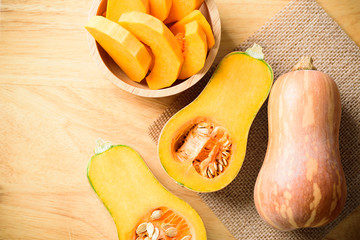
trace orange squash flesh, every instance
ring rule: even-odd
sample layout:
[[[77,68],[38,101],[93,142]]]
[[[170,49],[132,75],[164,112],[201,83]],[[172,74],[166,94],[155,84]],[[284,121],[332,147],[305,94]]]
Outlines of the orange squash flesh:
[[[215,41],[211,26],[203,15],[199,10],[195,10],[190,13],[177,22],[172,26],[171,25],[170,29],[175,36],[179,33],[185,33],[185,25],[193,21],[197,21],[201,26],[206,35],[207,42],[208,48],[209,49],[213,47],[215,43]]]
[[[172,0],[149,0],[150,2],[150,14],[155,17],[162,21],[164,20],[168,17],[172,4]]]
[[[126,73],[129,78],[139,83],[147,74],[152,59],[145,47],[133,34],[116,23],[109,20],[101,16],[94,16],[89,21],[85,27],[95,39],[121,68]]]
[[[301,228],[322,226],[330,222],[338,216],[344,206],[346,195],[346,183],[340,159],[339,146],[339,133],[341,109],[339,91],[334,81],[327,75],[319,71],[309,70],[298,70],[281,75],[276,81],[270,94],[268,107],[269,127],[269,142],[264,162],[257,179],[254,191],[254,199],[258,213],[269,224],[275,228],[285,231]]]
[[[154,66],[151,72],[146,78],[146,80],[150,89],[158,89],[170,86],[177,78],[183,62],[183,57],[180,45],[169,29],[158,19],[150,15],[134,11],[132,12],[122,14],[118,22],[122,26],[128,30],[138,38],[142,42],[150,47],[155,58]]]
[[[154,56],[149,46],[145,45],[144,45],[146,49],[151,57],[151,61],[149,67],[149,71],[150,71],[152,70],[154,66],[155,60]]]
[[[207,54],[207,47],[206,36],[200,25],[196,20],[185,25],[184,48],[183,54],[184,56],[184,61],[180,73],[178,77],[180,79],[185,79],[195,74],[201,70],[204,66]]]
[[[181,0],[172,0],[172,4],[168,17],[164,21],[166,24],[174,22],[179,20],[185,16],[192,11],[199,8],[204,1],[205,0],[185,0],[187,1]]]
[[[204,226],[201,219],[194,209],[193,209],[185,202],[169,192],[160,184],[152,174],[138,153],[130,147],[122,145],[116,145],[101,153],[96,154],[89,162],[87,175],[90,183],[94,190],[112,215],[117,229],[119,239],[136,239],[135,231],[139,224],[150,221],[150,216],[153,210],[161,209],[164,213],[163,217],[158,220],[154,220],[153,224],[158,227],[164,222],[174,224],[178,229],[177,237],[182,237],[186,234],[191,234],[192,239],[206,240],[206,234]],[[161,236],[165,239],[171,239],[164,236]]]
[[[107,4],[106,17],[107,18],[112,21],[116,22],[123,13],[134,11],[137,11],[145,13],[149,13],[149,0],[108,0]]]
[[[255,116],[268,95],[272,82],[272,70],[265,62],[251,57],[244,53],[240,52],[233,52],[226,56],[220,63],[208,84],[198,98],[174,115],[167,123],[163,129],[160,136],[158,146],[159,158],[164,168],[171,177],[180,184],[195,191],[204,192],[209,192],[218,190],[226,186],[235,178],[241,167],[245,156],[248,131]],[[174,150],[172,144],[184,130],[200,118],[209,120],[224,128],[228,131],[232,144],[232,152],[228,168],[220,175],[210,179],[200,175],[190,163],[186,161],[180,161],[174,158]]]

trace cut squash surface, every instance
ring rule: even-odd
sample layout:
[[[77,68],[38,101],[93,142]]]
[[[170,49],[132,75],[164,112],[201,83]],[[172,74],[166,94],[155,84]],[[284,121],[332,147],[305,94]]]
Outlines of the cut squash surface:
[[[199,8],[204,1],[205,0],[185,0],[187,1],[181,0],[172,0],[172,5],[169,14],[168,18],[167,18],[163,21],[166,23],[171,23],[179,20],[194,10]]]
[[[108,0],[107,4],[106,17],[111,20],[115,22],[116,22],[123,13],[134,11],[137,11],[145,13],[149,13],[149,0]]]
[[[87,30],[104,49],[120,67],[125,72],[129,78],[139,83],[147,75],[151,61],[151,57],[143,44],[132,34],[127,30],[118,24],[107,19],[101,16],[93,16],[85,27]]]
[[[202,13],[198,10],[195,10],[190,13],[177,22],[172,26],[171,25],[170,29],[175,36],[179,33],[185,33],[185,25],[193,21],[197,21],[201,26],[206,35],[208,48],[209,49],[213,47],[215,43],[215,41],[211,26]]]
[[[167,122],[160,135],[158,146],[159,157],[164,168],[171,177],[180,184],[195,191],[204,192],[216,191],[226,186],[235,178],[241,167],[245,156],[248,133],[252,122],[256,114],[267,97],[272,84],[273,76],[271,68],[263,60],[259,60],[241,52],[234,52],[227,55],[220,63],[208,84],[198,98],[177,113]]]
[[[88,166],[88,178],[93,188],[111,214],[116,224],[119,239],[135,239],[138,237],[145,237],[147,231],[141,231],[141,227],[145,224],[151,222],[153,229],[158,232],[158,236],[167,239],[162,224],[172,224],[176,231],[176,237],[180,239],[186,236],[191,236],[192,239],[206,240],[206,234],[204,226],[201,219],[194,209],[182,200],[169,192],[160,184],[152,174],[139,154],[130,147],[122,145],[113,146],[109,149],[92,157]]]
[[[205,63],[207,54],[207,46],[206,35],[197,21],[193,21],[185,25],[185,35],[183,40],[184,48],[183,52],[184,58],[184,62],[178,78],[183,79],[190,77],[200,71],[203,67]]]
[[[150,14],[155,17],[162,21],[166,19],[168,17],[170,9],[172,5],[172,0],[149,0],[150,2]]]
[[[138,12],[132,12],[128,13],[124,13],[120,18],[118,22],[120,25],[127,29],[133,34],[142,42],[149,46],[151,49],[155,59],[154,66],[151,72],[146,78],[146,80],[150,89],[158,89],[168,87],[177,79],[183,62],[183,57],[180,45],[169,29],[158,19],[152,16]]]

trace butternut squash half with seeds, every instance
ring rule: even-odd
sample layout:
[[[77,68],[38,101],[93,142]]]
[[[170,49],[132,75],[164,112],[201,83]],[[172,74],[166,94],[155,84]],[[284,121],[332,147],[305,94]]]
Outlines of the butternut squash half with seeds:
[[[206,232],[202,220],[193,208],[185,202],[169,192],[160,184],[150,171],[141,157],[137,152],[128,146],[120,145],[113,146],[112,143],[100,142],[95,150],[95,154],[89,162],[87,175],[91,185],[112,216],[116,225],[119,239],[140,240],[138,239],[165,240],[206,240]]]
[[[268,105],[269,137],[269,142],[263,165],[257,178],[254,193],[254,199],[258,213],[267,223],[275,228],[285,231],[301,228],[323,226],[336,218],[344,207],[346,196],[346,187],[345,178],[340,158],[339,145],[339,132],[341,112],[340,94],[335,81],[326,74],[315,70],[310,57],[305,57],[294,67],[293,71],[280,76],[276,81],[271,92]]]
[[[263,59],[263,55],[260,46],[256,45],[244,52],[233,52],[227,55],[220,63],[208,84],[198,98],[174,115],[167,123],[161,133],[158,145],[159,158],[165,170],[175,181],[194,191],[207,192],[215,191],[225,187],[235,178],[241,167],[245,156],[248,133],[253,120],[256,114],[269,94],[273,79],[273,73],[271,68]]]

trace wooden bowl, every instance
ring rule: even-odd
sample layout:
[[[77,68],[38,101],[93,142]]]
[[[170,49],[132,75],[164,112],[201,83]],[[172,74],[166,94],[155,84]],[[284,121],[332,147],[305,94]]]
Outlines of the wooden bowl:
[[[96,42],[92,36],[88,33],[88,40],[91,53],[94,58],[96,63],[107,78],[120,88],[133,94],[145,97],[163,97],[173,95],[181,92],[189,88],[199,81],[204,76],[211,66],[215,58],[219,48],[221,35],[221,27],[219,14],[216,6],[214,0],[205,0],[199,10],[203,13],[206,18],[211,25],[215,39],[215,44],[208,53],[204,67],[196,74],[189,78],[184,80],[176,80],[172,86],[158,90],[149,89],[145,80],[138,83],[129,79],[126,75],[101,46]],[[89,15],[89,19],[95,15],[102,15],[106,10],[107,0],[94,0],[91,7]]]

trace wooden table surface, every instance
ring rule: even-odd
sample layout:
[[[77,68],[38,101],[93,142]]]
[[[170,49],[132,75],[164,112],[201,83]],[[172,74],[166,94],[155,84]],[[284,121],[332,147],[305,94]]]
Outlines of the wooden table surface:
[[[178,186],[166,174],[158,161],[156,147],[147,134],[147,128],[175,98],[150,99],[133,96],[121,90],[103,77],[90,55],[84,25],[87,20],[87,15],[92,0],[4,0],[0,1],[1,8],[0,17],[0,134],[0,239],[117,239],[116,230],[112,219],[89,185],[85,173],[87,163],[92,155],[95,141],[99,137],[117,143],[126,144],[138,150],[153,172],[166,187],[188,202],[199,212],[205,223],[208,233],[208,239],[234,239],[222,224],[196,194]],[[288,0],[216,0],[220,13],[222,24],[222,41],[217,60],[243,41],[288,3]],[[360,44],[360,0],[322,0],[318,1],[359,46]],[[360,228],[360,207],[329,234],[328,239],[354,239]]]

